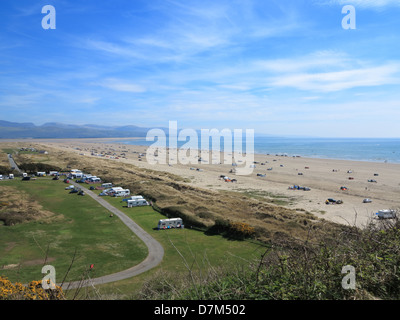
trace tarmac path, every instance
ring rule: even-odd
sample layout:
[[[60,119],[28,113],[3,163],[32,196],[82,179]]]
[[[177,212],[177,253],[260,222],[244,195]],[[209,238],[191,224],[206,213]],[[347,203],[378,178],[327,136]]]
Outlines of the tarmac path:
[[[125,214],[94,193],[76,182],[71,182],[74,186],[81,188],[85,193],[87,195],[91,197],[116,216],[141,239],[145,243],[148,248],[148,257],[139,264],[123,271],[100,277],[91,279],[87,279],[80,281],[76,281],[62,284],[62,289],[65,290],[102,284],[123,280],[138,275],[155,267],[162,261],[164,254],[164,250],[160,243],[152,237],[144,230]]]
[[[7,154],[9,160],[10,166],[10,167],[19,172],[21,172],[21,171],[18,167],[13,158],[11,154]]]

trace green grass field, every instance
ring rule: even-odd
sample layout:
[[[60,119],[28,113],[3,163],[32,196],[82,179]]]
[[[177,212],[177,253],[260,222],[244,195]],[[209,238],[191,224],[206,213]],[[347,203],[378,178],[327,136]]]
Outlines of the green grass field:
[[[10,227],[1,225],[0,229],[0,275],[7,276],[10,280],[24,282],[42,279],[41,269],[46,259],[46,264],[52,264],[56,269],[57,281],[61,281],[66,274],[74,257],[76,257],[69,274],[68,280],[78,279],[91,264],[95,266],[91,276],[96,277],[119,271],[130,267],[142,261],[147,255],[147,248],[120,220],[109,218],[109,212],[89,197],[84,197],[68,193],[63,182],[46,179],[39,179],[35,181],[23,181],[16,179],[12,181],[3,181],[1,186],[15,187],[28,193],[42,205],[44,209],[55,213],[50,222],[36,221],[19,224]]]
[[[210,268],[239,268],[243,266],[249,266],[249,263],[256,262],[265,251],[266,247],[260,243],[249,241],[244,241],[230,240],[218,235],[206,235],[204,232],[189,228],[164,230],[156,230],[159,219],[165,219],[165,216],[154,210],[150,206],[127,208],[126,203],[120,198],[105,196],[104,199],[117,208],[126,214],[163,245],[165,252],[164,258],[160,266],[143,274],[133,278],[127,279],[111,284],[102,285],[101,291],[106,294],[111,294],[116,288],[120,291],[126,294],[132,294],[141,286],[144,281],[148,279],[159,270],[176,273],[177,277],[189,275],[189,271],[204,275],[205,277]],[[94,191],[98,194],[100,191]]]
[[[91,272],[91,277],[97,277],[126,269],[141,262],[147,255],[147,248],[116,216],[110,217],[108,211],[88,196],[79,196],[64,189],[67,185],[61,181],[54,181],[47,178],[40,178],[34,181],[22,181],[18,179],[2,182],[2,186],[10,185],[29,194],[45,208],[55,214],[50,221],[37,221],[9,226],[0,225],[0,274],[7,277],[12,281],[25,282],[42,279],[41,269],[44,264],[54,265],[57,273],[57,282],[61,281],[69,268],[76,253],[76,257],[67,280],[77,280],[92,263],[95,267]],[[167,230],[155,230],[159,219],[166,218],[149,206],[128,208],[121,198],[104,197],[104,199],[125,213],[162,244],[165,251],[164,259],[158,267],[136,277],[100,286],[103,294],[128,296],[139,289],[143,282],[159,270],[174,272],[181,276],[188,274],[188,268],[205,272],[211,267],[231,266],[241,264],[248,265],[248,261],[254,261],[266,249],[259,244],[248,241],[232,241],[217,235],[210,236],[190,228]]]

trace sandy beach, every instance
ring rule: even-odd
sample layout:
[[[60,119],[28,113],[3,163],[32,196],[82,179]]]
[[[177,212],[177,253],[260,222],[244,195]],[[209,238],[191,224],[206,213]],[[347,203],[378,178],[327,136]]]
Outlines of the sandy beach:
[[[363,227],[380,209],[395,209],[400,208],[400,164],[310,158],[255,154],[253,172],[249,175],[237,175],[230,171],[236,168],[230,164],[210,164],[212,160],[219,157],[209,154],[209,164],[206,161],[186,164],[177,163],[171,164],[154,164],[148,162],[146,151],[149,147],[110,143],[107,139],[68,139],[64,140],[35,140],[30,142],[37,143],[61,150],[74,152],[84,157],[99,157],[121,162],[132,164],[138,167],[167,172],[175,174],[187,179],[187,183],[197,187],[214,190],[229,190],[243,192],[253,192],[270,197],[280,198],[284,200],[283,205],[289,208],[309,212],[320,218],[333,222]],[[327,198],[341,199],[343,204],[325,204]],[[295,185],[309,187],[310,191],[293,190],[288,187]],[[234,182],[226,182],[220,178],[222,174],[238,181]],[[372,203],[362,203],[365,198],[371,199]],[[346,191],[340,188],[346,186]],[[368,182],[373,179],[377,182]],[[223,161],[223,155],[219,160]]]

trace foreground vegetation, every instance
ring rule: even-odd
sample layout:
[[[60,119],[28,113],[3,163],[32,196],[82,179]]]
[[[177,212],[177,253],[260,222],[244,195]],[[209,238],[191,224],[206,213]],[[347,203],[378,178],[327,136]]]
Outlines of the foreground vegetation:
[[[65,298],[64,294],[61,288],[57,286],[53,289],[43,289],[41,281],[31,281],[28,285],[24,285],[21,283],[13,283],[5,277],[0,277],[0,300],[64,300]]]
[[[371,222],[365,230],[351,228],[345,233],[337,234],[336,240],[328,241],[321,239],[317,242],[309,241],[298,243],[289,242],[276,244],[265,251],[260,260],[249,263],[248,268],[211,268],[207,274],[193,272],[188,265],[188,275],[181,282],[176,282],[172,273],[163,272],[146,282],[137,298],[142,299],[173,299],[196,300],[204,299],[217,300],[323,300],[364,299],[400,299],[400,221],[390,223],[379,223]],[[342,286],[342,282],[349,285],[352,280],[345,278],[348,273],[342,271],[344,266],[353,266],[355,271],[355,287],[347,289]]]

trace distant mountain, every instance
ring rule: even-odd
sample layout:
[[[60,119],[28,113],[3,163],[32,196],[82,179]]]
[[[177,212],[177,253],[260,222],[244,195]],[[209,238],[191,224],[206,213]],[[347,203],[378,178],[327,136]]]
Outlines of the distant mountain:
[[[146,128],[132,125],[122,126],[105,126],[89,124],[83,125],[66,124],[55,122],[49,122],[39,126],[37,126],[32,123],[18,123],[0,120],[0,139],[27,138],[33,138],[37,139],[44,138],[106,138],[129,137],[146,137],[147,133],[151,128]]]
[[[12,127],[25,128],[29,128],[34,127],[36,126],[32,123],[18,123],[12,122],[1,120],[0,121],[0,127]]]

